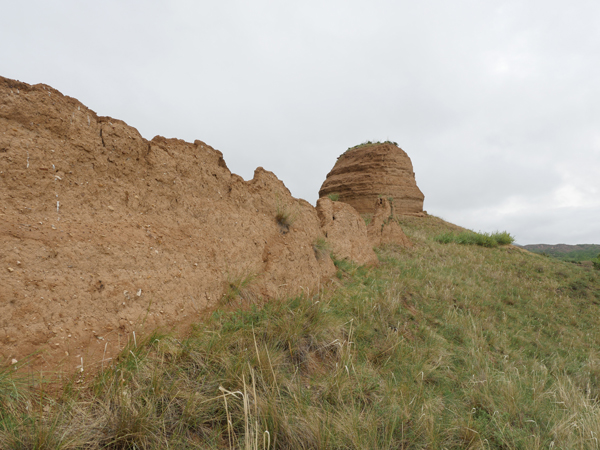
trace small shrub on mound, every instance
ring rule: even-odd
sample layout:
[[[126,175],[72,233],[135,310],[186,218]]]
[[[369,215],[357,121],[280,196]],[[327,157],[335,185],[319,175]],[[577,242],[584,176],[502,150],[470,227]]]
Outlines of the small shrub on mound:
[[[596,259],[592,260],[593,264],[596,269],[600,270],[600,254],[599,254]]]
[[[496,242],[500,245],[508,245],[513,243],[515,239],[508,232],[504,231],[502,232],[496,232],[491,235],[492,238],[496,240]]]
[[[496,232],[491,234],[487,233],[478,233],[470,231],[459,232],[461,233],[445,232],[434,237],[435,241],[443,244],[454,243],[466,245],[477,245],[490,248],[496,247],[499,245],[507,245],[514,242],[514,238],[507,232]]]
[[[366,141],[353,147],[349,147],[348,150],[352,150],[353,149],[370,145],[391,144],[397,146],[398,146],[397,142],[392,141],[388,140],[381,142],[383,141],[374,141],[368,140]]]
[[[330,193],[329,195],[328,193],[328,198],[333,201],[339,201],[339,199],[340,195],[337,193]]]
[[[398,143],[393,141],[388,140],[381,142],[383,141],[375,141],[367,140],[367,141],[349,148],[343,153],[338,157],[338,159],[348,152],[349,151],[367,146],[374,145],[387,144],[391,144],[398,147]]]

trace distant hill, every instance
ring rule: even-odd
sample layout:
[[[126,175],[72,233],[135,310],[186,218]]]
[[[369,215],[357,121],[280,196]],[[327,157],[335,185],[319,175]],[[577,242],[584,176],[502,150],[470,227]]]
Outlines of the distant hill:
[[[564,261],[575,261],[573,262],[589,261],[596,258],[600,253],[600,245],[596,244],[579,244],[575,245],[561,244],[554,245],[542,244],[531,244],[522,246],[522,248],[535,253],[548,255]]]

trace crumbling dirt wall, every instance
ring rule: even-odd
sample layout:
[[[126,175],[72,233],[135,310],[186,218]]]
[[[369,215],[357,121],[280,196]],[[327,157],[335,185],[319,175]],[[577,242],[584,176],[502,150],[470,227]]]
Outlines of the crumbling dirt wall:
[[[46,85],[31,85],[0,77],[0,366],[28,358],[33,370],[83,371],[105,363],[129,341],[156,328],[187,322],[241,294],[249,301],[315,292],[336,271],[332,260],[317,244],[329,235],[337,257],[351,259],[360,264],[377,264],[373,246],[389,240],[382,220],[376,230],[368,230],[353,207],[323,198],[320,212],[304,200],[294,198],[277,176],[259,167],[248,182],[229,171],[221,153],[199,140],[192,143],[158,136],[148,142],[134,128],[117,119],[101,117],[75,99],[66,96]]]
[[[201,141],[189,142],[158,137],[148,141],[123,121],[99,116],[79,102],[45,85],[30,85],[0,77],[0,364],[6,364],[37,351],[32,367],[47,368],[62,364],[66,371],[97,362],[115,354],[136,331],[140,332],[192,319],[205,309],[217,306],[225,294],[242,279],[249,277],[253,294],[269,298],[316,291],[321,280],[332,275],[335,269],[329,257],[317,259],[312,244],[323,235],[315,208],[303,200],[295,199],[275,175],[258,167],[252,180],[246,181],[229,171],[221,153]],[[278,210],[289,213],[293,223],[283,228],[275,219]]]

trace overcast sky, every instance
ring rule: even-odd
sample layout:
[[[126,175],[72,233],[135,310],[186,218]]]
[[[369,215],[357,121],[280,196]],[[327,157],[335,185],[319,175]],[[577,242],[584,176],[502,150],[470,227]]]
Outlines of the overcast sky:
[[[156,135],[203,141],[223,152],[229,169],[249,180],[258,165],[274,172],[296,196],[315,204],[319,188],[338,157],[347,148],[368,140],[395,140],[411,157],[419,186],[425,195],[425,209],[431,214],[477,231],[508,230],[521,243],[600,243],[600,0],[503,0],[337,1],[174,0],[34,1],[3,2],[0,35],[0,75],[33,84],[45,83],[79,100],[99,114],[122,119],[148,139]]]

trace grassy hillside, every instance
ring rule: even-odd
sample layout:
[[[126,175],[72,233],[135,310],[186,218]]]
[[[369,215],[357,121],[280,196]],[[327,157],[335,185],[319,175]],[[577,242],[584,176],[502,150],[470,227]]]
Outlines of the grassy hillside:
[[[0,448],[182,448],[307,449],[496,448],[500,449],[599,448],[600,425],[600,271],[547,258],[511,246],[491,248],[440,242],[434,238],[459,228],[434,217],[404,219],[401,226],[416,245],[413,249],[386,248],[379,251],[380,267],[365,268],[338,261],[338,282],[321,292],[261,305],[238,298],[197,325],[186,340],[158,333],[124,352],[118,361],[88,384],[72,380],[58,397],[44,394],[43,383],[14,379],[9,371],[0,374]]]
[[[597,258],[600,253],[600,245],[592,244],[566,245],[568,244],[549,245],[547,244],[532,244],[523,246],[523,248],[535,253],[547,255],[564,261],[573,262],[591,261]]]

